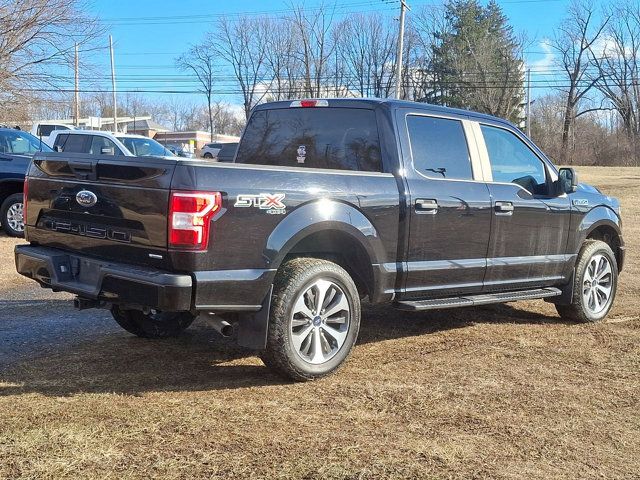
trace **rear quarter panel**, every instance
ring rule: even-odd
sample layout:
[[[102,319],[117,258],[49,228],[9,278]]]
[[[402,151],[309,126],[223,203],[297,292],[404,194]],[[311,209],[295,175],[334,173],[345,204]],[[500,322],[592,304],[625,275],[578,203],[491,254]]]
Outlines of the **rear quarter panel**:
[[[393,175],[386,173],[373,173],[297,168],[270,167],[249,165],[181,162],[176,169],[172,184],[174,190],[222,191],[224,208],[214,217],[208,251],[198,255],[172,252],[175,269],[197,271],[208,270],[277,269],[289,249],[298,241],[321,228],[342,230],[358,238],[371,255],[372,263],[395,262],[398,238],[399,200],[397,184]],[[277,215],[255,206],[239,206],[238,197],[259,194],[280,195],[285,208]]]

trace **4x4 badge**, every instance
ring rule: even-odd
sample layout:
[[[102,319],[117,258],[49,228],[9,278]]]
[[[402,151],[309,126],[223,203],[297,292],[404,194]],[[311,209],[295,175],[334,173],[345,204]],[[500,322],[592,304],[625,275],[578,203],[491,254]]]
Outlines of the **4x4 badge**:
[[[234,206],[242,208],[247,207],[255,207],[265,211],[270,214],[286,214],[286,206],[283,201],[285,197],[285,193],[276,193],[272,194],[268,193],[262,193],[260,194],[239,194],[236,199]]]
[[[588,206],[589,204],[589,203],[588,199],[574,199],[573,201],[573,205],[578,206]]]

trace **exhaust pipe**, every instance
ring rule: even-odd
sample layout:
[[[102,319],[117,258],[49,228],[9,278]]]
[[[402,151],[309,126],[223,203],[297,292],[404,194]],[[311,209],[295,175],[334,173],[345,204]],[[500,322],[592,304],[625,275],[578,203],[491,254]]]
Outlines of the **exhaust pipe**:
[[[219,333],[224,337],[229,337],[233,335],[234,328],[233,325],[214,314],[209,314],[207,317],[207,323],[210,325]]]

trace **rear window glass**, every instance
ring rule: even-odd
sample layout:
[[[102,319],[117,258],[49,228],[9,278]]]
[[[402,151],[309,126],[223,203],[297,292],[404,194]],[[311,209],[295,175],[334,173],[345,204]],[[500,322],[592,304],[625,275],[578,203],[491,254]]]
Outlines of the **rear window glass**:
[[[462,124],[459,120],[440,118],[425,116],[409,115],[407,121],[414,167],[418,172],[432,178],[461,179],[472,179],[472,173],[468,148]]]
[[[381,171],[380,148],[375,114],[371,109],[321,108],[294,108],[257,111],[252,115],[238,149],[236,163],[366,171]]]

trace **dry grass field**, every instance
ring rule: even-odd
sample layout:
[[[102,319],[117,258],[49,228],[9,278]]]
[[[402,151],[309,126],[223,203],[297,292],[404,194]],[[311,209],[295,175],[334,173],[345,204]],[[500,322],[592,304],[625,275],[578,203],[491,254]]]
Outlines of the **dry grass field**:
[[[360,340],[349,361],[338,374],[315,383],[291,384],[270,373],[251,352],[232,347],[205,324],[197,323],[181,338],[168,341],[143,341],[115,328],[62,346],[52,345],[27,360],[0,369],[0,478],[293,478],[318,479],[441,478],[576,478],[640,479],[640,168],[579,168],[581,179],[622,200],[628,256],[615,307],[606,323],[590,325],[563,323],[551,305],[541,301],[478,308],[409,314],[386,308],[365,308]],[[30,288],[12,272],[12,249],[16,241],[1,237],[0,299],[7,299],[12,288]],[[3,319],[16,315],[43,315],[47,302],[40,309],[0,306],[0,343]],[[100,313],[84,312],[88,324]]]

